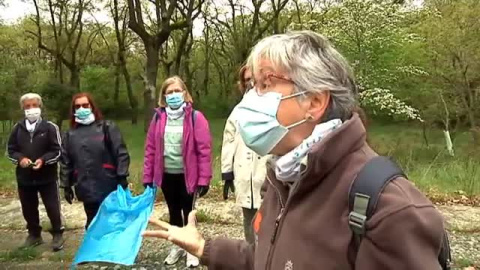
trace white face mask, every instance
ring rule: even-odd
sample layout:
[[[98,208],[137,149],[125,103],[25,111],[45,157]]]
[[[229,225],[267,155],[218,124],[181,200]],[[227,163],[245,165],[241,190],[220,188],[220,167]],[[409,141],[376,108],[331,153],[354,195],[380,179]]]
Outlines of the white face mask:
[[[32,108],[24,111],[25,113],[25,117],[31,122],[35,122],[40,118],[41,114],[41,109],[39,108]]]
[[[76,123],[78,123],[84,125],[89,125],[95,122],[95,115],[92,113],[89,114],[89,115],[84,118],[82,116],[82,119],[77,116],[75,119]]]

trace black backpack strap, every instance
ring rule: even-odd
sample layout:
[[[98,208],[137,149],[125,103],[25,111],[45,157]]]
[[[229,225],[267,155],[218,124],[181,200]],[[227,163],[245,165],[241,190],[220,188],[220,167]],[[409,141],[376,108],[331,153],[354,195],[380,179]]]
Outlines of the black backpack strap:
[[[101,124],[102,124],[102,129],[104,136],[104,141],[107,151],[112,159],[112,161],[116,163],[115,161],[115,157],[111,141],[109,134],[109,124],[110,124],[108,120],[103,120]],[[113,164],[116,166],[117,166],[117,164]]]
[[[160,115],[157,110],[154,110],[154,113],[155,121],[158,121],[160,116]],[[165,112],[166,111],[164,107],[161,107],[160,109],[161,113]]]
[[[378,156],[370,160],[366,164],[361,170],[353,182],[349,194],[349,226],[353,233],[356,246],[357,249],[366,231],[366,222],[374,213],[381,194],[389,182],[399,177],[403,177],[407,178],[401,168],[393,161],[386,157]],[[447,232],[445,230],[442,243],[442,246],[438,258],[440,264],[444,270],[450,270],[452,259],[450,245]]]
[[[195,124],[197,112],[194,108],[192,111],[192,124],[194,128],[195,126]]]
[[[352,184],[349,194],[349,225],[355,236],[358,245],[365,233],[365,226],[366,222],[374,213],[380,196],[387,184],[392,180],[398,177],[405,177],[404,173],[398,165],[387,157],[377,156],[368,161],[358,174]]]
[[[439,262],[442,267],[443,270],[450,270],[452,266],[452,257],[451,252],[450,243],[447,231],[445,231],[443,236],[441,249],[438,258]]]

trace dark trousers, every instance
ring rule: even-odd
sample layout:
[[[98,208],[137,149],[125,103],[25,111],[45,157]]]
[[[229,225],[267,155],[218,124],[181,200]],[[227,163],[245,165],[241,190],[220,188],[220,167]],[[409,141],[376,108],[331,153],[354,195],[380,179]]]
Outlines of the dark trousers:
[[[42,228],[40,225],[39,210],[38,211],[39,203],[38,193],[39,192],[52,226],[51,232],[54,234],[59,233],[63,233],[64,230],[61,219],[61,214],[59,192],[57,182],[52,182],[46,184],[35,186],[18,186],[18,192],[21,204],[23,215],[27,224],[27,228],[30,235],[40,236]]]
[[[101,204],[100,202],[96,202],[94,203],[84,203],[84,208],[86,215],[87,219],[85,227],[86,230],[98,212],[99,209]]]
[[[188,194],[185,182],[184,174],[165,174],[162,183],[161,188],[165,198],[168,207],[170,219],[170,224],[180,227],[182,227],[188,223],[188,214],[192,211],[193,205],[193,194]]]

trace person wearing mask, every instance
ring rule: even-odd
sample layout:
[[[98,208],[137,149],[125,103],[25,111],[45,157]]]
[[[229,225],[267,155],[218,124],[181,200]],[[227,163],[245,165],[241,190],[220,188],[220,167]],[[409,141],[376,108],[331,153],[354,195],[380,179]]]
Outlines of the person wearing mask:
[[[18,188],[18,192],[21,204],[23,215],[27,224],[28,236],[22,247],[27,247],[36,246],[42,244],[43,240],[41,235],[42,227],[40,226],[38,193],[39,192],[52,226],[51,233],[53,237],[52,242],[52,247],[54,251],[62,250],[64,242],[63,235],[64,229],[61,218],[61,213],[59,197],[58,184],[57,163],[61,154],[61,140],[58,126],[53,123],[42,118],[42,99],[38,94],[32,93],[24,94],[20,99],[20,105],[25,114],[25,118],[17,123],[13,128],[8,141],[8,157],[16,166],[16,173]]]
[[[205,239],[196,228],[194,212],[190,216],[188,225],[182,229],[165,222],[153,220],[160,230],[144,232],[144,236],[158,237],[169,240],[201,258],[201,263],[211,270],[242,269],[268,270],[273,269],[407,269],[416,270],[445,268],[439,258],[445,244],[443,219],[432,203],[410,182],[402,176],[395,176],[385,185],[375,204],[375,212],[368,218],[357,214],[366,210],[371,198],[358,196],[358,193],[350,193],[353,184],[372,160],[379,158],[366,141],[366,131],[359,115],[355,113],[357,89],[350,67],[344,58],[325,37],[311,31],[299,31],[265,37],[253,48],[248,60],[248,66],[253,72],[255,80],[255,89],[247,93],[238,107],[240,133],[246,145],[260,155],[273,154],[272,159],[268,161],[263,201],[254,219],[255,243],[249,245],[246,241],[221,238]],[[350,195],[355,195],[354,211],[350,210]],[[374,167],[378,173],[388,167]]]
[[[171,223],[178,227],[182,227],[187,224],[187,217],[192,210],[195,196],[203,197],[208,192],[210,181],[212,177],[211,138],[208,121],[201,112],[193,109],[193,100],[183,80],[178,75],[167,79],[163,82],[160,92],[159,104],[160,108],[156,109],[148,130],[145,146],[144,171],[143,182],[144,186],[161,187],[164,196],[167,204]],[[199,259],[183,249],[173,246],[165,260],[165,264],[170,265],[176,264],[183,256],[187,255],[187,267],[195,267],[199,265]]]
[[[238,112],[235,108],[228,118],[225,125],[223,136],[223,141],[221,155],[221,164],[222,178],[224,181],[224,189],[223,194],[225,201],[228,197],[229,189],[236,194],[236,203],[242,208],[245,239],[252,244],[254,243],[254,235],[252,223],[255,214],[261,203],[260,190],[264,182],[266,175],[266,162],[270,156],[260,156],[246,146],[241,137],[239,131],[237,118],[243,117],[236,112]],[[238,87],[243,96],[253,87],[253,77],[251,72],[245,65],[240,69]]]
[[[79,93],[73,96],[71,104],[70,129],[66,132],[63,142],[60,174],[61,178],[61,186],[64,190],[64,197],[70,205],[75,197],[83,203],[87,219],[85,227],[87,229],[97,213],[102,202],[112,191],[116,190],[119,184],[125,189],[128,185],[127,178],[129,174],[130,157],[119,128],[113,122],[104,120],[100,110],[89,93]]]

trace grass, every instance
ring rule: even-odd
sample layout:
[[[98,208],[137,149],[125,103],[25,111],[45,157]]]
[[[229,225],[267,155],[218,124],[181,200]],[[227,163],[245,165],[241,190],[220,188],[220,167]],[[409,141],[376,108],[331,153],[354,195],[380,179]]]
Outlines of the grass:
[[[455,194],[459,193],[471,196],[480,194],[480,155],[477,148],[474,148],[470,133],[466,132],[457,135],[454,143],[455,151],[455,157],[449,156],[446,150],[442,130],[431,130],[427,131],[428,147],[423,137],[422,129],[414,126],[400,125],[374,126],[369,129],[370,143],[375,150],[380,154],[394,157],[402,166],[410,179],[421,189],[426,192],[432,192],[448,194]]]
[[[0,262],[14,262],[16,261],[21,262],[30,261],[35,259],[40,255],[38,251],[34,248],[20,248],[9,251],[6,251],[0,252]]]
[[[457,135],[454,144],[456,157],[451,157],[446,153],[442,130],[427,130],[428,147],[423,138],[422,128],[405,124],[384,124],[372,123],[369,129],[369,141],[371,145],[379,154],[393,156],[402,166],[411,180],[421,189],[426,192],[433,192],[445,194],[466,194],[467,196],[480,195],[480,156],[478,149],[474,149],[470,133],[466,132]],[[140,192],[144,189],[141,184],[143,164],[143,148],[145,136],[142,125],[132,126],[126,121],[118,122],[123,134],[131,156],[130,179],[134,191]],[[213,193],[219,192],[220,180],[220,154],[225,118],[214,119],[210,118],[210,126],[213,137],[213,154],[214,176],[212,182]],[[7,158],[1,158],[0,163],[0,191],[15,191],[16,185],[13,166]]]
[[[470,259],[466,258],[460,258],[455,261],[455,265],[459,268],[462,269],[466,267],[470,267],[476,264]]]

